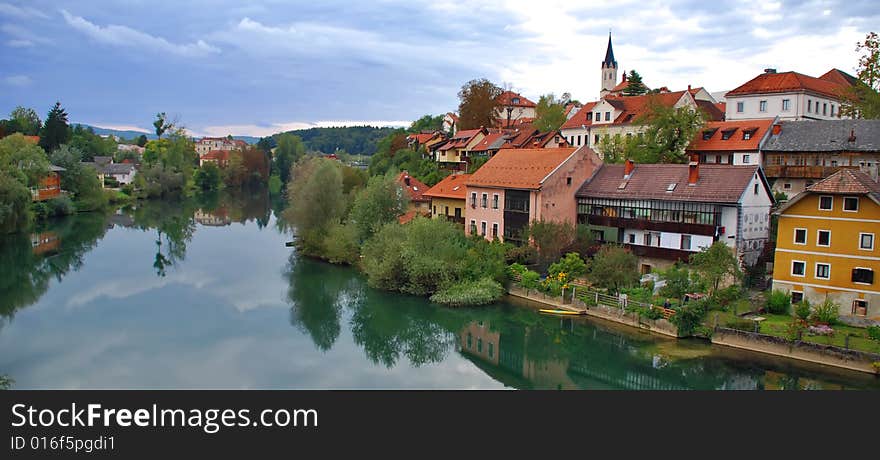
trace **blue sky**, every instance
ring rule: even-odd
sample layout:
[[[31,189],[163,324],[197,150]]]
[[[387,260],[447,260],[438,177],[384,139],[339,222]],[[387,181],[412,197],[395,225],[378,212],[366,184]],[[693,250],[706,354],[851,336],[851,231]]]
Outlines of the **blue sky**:
[[[689,83],[715,92],[733,89],[769,67],[817,76],[834,67],[853,73],[859,57],[854,45],[880,22],[880,6],[872,0],[790,2],[786,1],[615,1],[501,0],[484,2],[393,0],[367,2],[255,0],[245,2],[221,0],[166,1],[162,0],[20,1],[0,0],[0,115],[19,105],[34,107],[42,116],[59,99],[75,121],[104,127],[149,128],[155,112],[169,112],[195,134],[266,135],[286,129],[347,124],[394,124],[456,109],[458,88],[470,79],[484,77],[536,99],[540,94],[569,92],[583,102],[598,97],[599,70],[610,28],[621,70],[637,69],[649,86],[683,90]]]

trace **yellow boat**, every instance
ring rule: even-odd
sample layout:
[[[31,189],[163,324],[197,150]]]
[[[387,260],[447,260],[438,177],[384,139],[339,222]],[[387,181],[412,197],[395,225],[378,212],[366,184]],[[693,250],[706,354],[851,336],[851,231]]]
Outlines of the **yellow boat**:
[[[585,315],[586,312],[555,309],[539,309],[539,312],[548,314],[569,315]]]

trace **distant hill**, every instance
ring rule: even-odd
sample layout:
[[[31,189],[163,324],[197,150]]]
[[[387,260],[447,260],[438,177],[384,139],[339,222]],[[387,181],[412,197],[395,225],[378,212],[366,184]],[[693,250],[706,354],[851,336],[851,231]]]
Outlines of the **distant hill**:
[[[128,139],[133,139],[145,134],[149,140],[157,139],[156,133],[148,133],[130,130],[119,130],[97,127],[85,124],[80,124],[84,127],[87,128],[91,127],[97,135],[114,135],[121,138]],[[256,144],[260,138],[251,136],[233,136],[234,139],[241,140],[250,144]],[[75,123],[72,125],[76,125],[79,123]]]
[[[364,126],[353,126],[351,127],[313,128],[290,131],[286,132],[301,137],[308,150],[317,151],[329,154],[341,149],[350,154],[363,155],[373,155],[377,150],[378,141],[394,132],[397,128]]]

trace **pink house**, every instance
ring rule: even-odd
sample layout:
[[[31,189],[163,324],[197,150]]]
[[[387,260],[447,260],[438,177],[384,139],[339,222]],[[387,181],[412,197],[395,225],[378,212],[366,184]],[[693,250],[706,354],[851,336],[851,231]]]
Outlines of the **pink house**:
[[[576,222],[576,190],[602,165],[598,155],[590,148],[585,146],[578,148],[502,149],[474,173],[468,180],[465,211],[465,230],[467,234],[479,234],[489,239],[499,238],[513,242],[521,242],[521,235],[532,220],[542,220]]]

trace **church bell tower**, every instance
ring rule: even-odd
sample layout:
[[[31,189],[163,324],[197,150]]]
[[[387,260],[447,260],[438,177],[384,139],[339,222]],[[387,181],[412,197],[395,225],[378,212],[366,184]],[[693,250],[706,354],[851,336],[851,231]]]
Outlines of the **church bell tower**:
[[[605,58],[601,65],[601,70],[602,72],[600,97],[603,97],[609,93],[609,91],[615,87],[617,83],[617,76],[618,64],[614,57],[612,45],[611,34],[609,31],[609,36]]]

